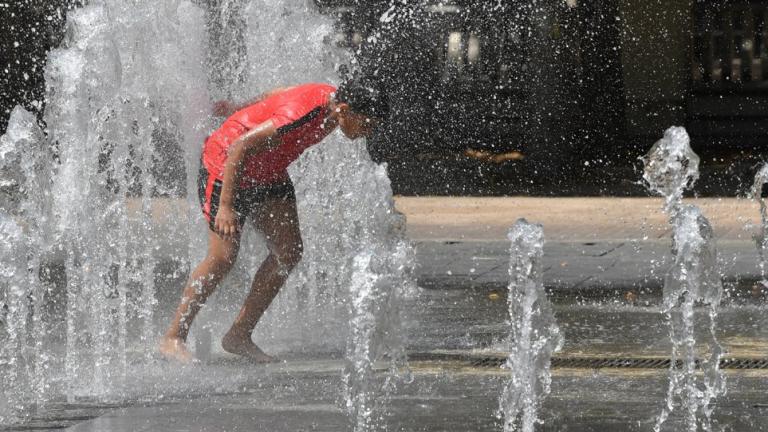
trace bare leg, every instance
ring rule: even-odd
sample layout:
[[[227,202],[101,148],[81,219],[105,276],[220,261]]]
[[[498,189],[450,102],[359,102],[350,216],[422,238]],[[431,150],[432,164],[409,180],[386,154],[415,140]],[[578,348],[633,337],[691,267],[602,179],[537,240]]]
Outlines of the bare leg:
[[[168,358],[188,363],[193,358],[185,344],[192,322],[209,296],[214,292],[220,281],[224,278],[231,268],[237,256],[239,245],[239,234],[234,238],[224,239],[217,234],[209,230],[207,257],[194,269],[184,290],[182,298],[169,328],[160,343],[159,351]]]
[[[222,346],[226,351],[247,357],[258,362],[270,362],[276,360],[266,354],[252,342],[251,335],[254,328],[285,282],[290,272],[300,261],[303,249],[299,226],[295,200],[268,199],[254,215],[253,220],[256,228],[265,234],[271,252],[257,272],[252,283],[251,289],[234,323],[223,339]]]

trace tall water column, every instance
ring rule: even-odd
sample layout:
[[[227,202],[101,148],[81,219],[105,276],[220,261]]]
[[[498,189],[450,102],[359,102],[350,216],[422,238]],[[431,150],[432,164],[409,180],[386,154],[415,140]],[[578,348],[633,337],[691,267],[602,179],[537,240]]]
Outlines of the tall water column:
[[[667,317],[672,345],[668,392],[665,405],[655,424],[655,431],[660,431],[662,426],[673,412],[680,410],[684,418],[686,430],[694,432],[701,428],[708,432],[712,429],[711,420],[713,401],[725,391],[724,378],[718,367],[722,351],[715,334],[716,319],[722,292],[722,285],[717,263],[717,254],[712,227],[697,206],[682,204],[683,192],[694,183],[698,177],[699,158],[690,147],[690,138],[683,127],[672,127],[665,132],[664,137],[655,144],[643,160],[645,165],[643,178],[647,184],[648,189],[665,197],[664,210],[669,216],[673,232],[673,253],[674,261],[665,279],[663,293],[663,310]],[[703,305],[706,309],[706,326],[700,328],[695,325],[696,305]],[[697,357],[701,347],[705,357],[700,361],[701,377],[697,375]]]
[[[40,280],[41,264],[50,251],[51,236],[50,181],[53,157],[35,116],[21,107],[17,107],[12,111],[7,132],[0,139],[0,245],[0,374],[3,384],[0,388],[0,425],[25,417],[25,407],[44,401],[53,384],[46,370],[56,366],[57,351],[49,347],[56,334],[57,323],[51,322],[46,302],[50,301],[49,287]]]
[[[161,140],[177,141],[177,159],[196,162],[209,107],[201,58],[204,48],[201,31],[204,27],[201,10],[186,0],[147,1],[101,0],[68,14],[67,36],[61,48],[51,52],[46,70],[48,139],[58,150],[59,162],[52,187],[58,242],[65,254],[67,283],[66,346],[66,376],[69,399],[81,397],[108,399],[121,397],[128,361],[152,355],[157,333],[153,326],[155,308],[154,275],[160,237],[185,234],[186,224],[171,228],[171,232],[158,232],[153,215],[157,186],[151,173],[158,158],[156,152]],[[129,317],[136,317],[130,327],[126,324]],[[186,262],[186,256],[174,257]],[[129,329],[139,329],[130,335]]]

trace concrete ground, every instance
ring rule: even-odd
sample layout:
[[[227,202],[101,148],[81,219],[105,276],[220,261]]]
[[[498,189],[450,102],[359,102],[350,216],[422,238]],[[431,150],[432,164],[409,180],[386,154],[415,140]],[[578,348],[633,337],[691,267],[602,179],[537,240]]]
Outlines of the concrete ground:
[[[541,406],[539,431],[651,431],[668,389],[666,368],[625,368],[567,364],[571,360],[665,359],[670,351],[666,321],[658,306],[659,289],[670,260],[670,232],[658,198],[408,198],[396,198],[396,207],[408,217],[407,230],[417,249],[419,292],[404,305],[413,382],[398,384],[379,423],[392,431],[502,431],[496,411],[507,371],[499,366],[509,330],[505,299],[508,259],[507,229],[520,217],[543,224],[547,241],[545,248],[545,283],[549,289],[564,343],[553,369],[552,393]],[[22,430],[67,430],[78,432],[196,431],[351,431],[340,405],[342,360],[326,354],[268,366],[242,365],[221,357],[179,372],[190,377],[208,377],[213,384],[207,388],[169,390],[160,395],[151,392],[117,404],[60,403],[40,411]],[[757,232],[758,208],[752,201],[732,199],[694,199],[713,224],[720,250],[721,269],[730,292],[717,320],[717,334],[727,357],[758,364],[768,357],[768,317],[759,280],[758,256],[752,236]],[[718,399],[712,416],[716,431],[768,431],[768,368],[726,369],[728,394]],[[684,430],[681,418],[675,414],[663,430]],[[704,317],[700,314],[696,327],[704,328]]]
[[[670,262],[671,232],[666,216],[661,210],[663,203],[660,198],[534,198],[526,197],[492,198],[439,197],[423,198],[400,197],[396,201],[397,208],[407,216],[408,232],[418,251],[419,270],[418,275],[422,286],[431,287],[502,286],[508,279],[508,242],[505,236],[509,228],[519,217],[543,225],[546,239],[544,262],[544,280],[547,287],[562,294],[595,295],[616,290],[658,291]],[[727,198],[686,199],[687,203],[698,205],[713,226],[719,251],[719,260],[722,274],[729,287],[741,294],[762,296],[762,286],[752,289],[760,274],[758,254],[754,237],[760,230],[759,205],[752,200]]]
[[[635,241],[641,242],[665,239],[670,233],[666,215],[662,212],[663,200],[659,198],[577,197],[557,198],[516,197],[395,197],[396,208],[406,215],[408,232],[413,241],[504,241],[509,227],[519,218],[544,225],[546,238],[552,242]],[[759,226],[759,204],[752,200],[737,198],[701,198],[684,200],[685,203],[698,205],[714,227],[716,237],[721,241],[751,241],[751,234],[756,233]]]

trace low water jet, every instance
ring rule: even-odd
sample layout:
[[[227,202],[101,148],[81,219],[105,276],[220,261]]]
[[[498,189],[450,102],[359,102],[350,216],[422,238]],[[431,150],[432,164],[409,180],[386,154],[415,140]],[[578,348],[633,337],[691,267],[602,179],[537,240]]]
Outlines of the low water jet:
[[[544,233],[542,225],[528,223],[525,219],[519,219],[507,234],[511,243],[509,273],[511,279],[508,289],[508,308],[510,323],[510,351],[505,367],[509,369],[510,377],[503,390],[500,400],[500,412],[504,418],[504,432],[533,432],[536,423],[540,422],[537,413],[545,397],[549,394],[551,381],[550,364],[552,354],[560,350],[563,340],[555,320],[551,305],[544,290],[542,261],[543,257]]]

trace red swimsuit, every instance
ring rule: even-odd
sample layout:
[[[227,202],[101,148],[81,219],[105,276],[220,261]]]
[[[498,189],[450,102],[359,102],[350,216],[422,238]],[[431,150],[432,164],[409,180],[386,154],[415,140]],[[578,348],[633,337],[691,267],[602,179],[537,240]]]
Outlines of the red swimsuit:
[[[328,103],[331,94],[336,91],[335,87],[325,84],[312,83],[293,87],[264,99],[233,114],[215,131],[205,141],[202,157],[201,177],[199,181],[199,190],[202,207],[207,219],[212,223],[217,209],[224,168],[230,147],[242,134],[270,119],[280,135],[280,144],[274,148],[246,157],[238,190],[238,195],[245,195],[249,192],[267,191],[271,188],[285,189],[291,183],[286,168],[309,147],[321,141],[333,130],[325,127],[325,121],[328,115]],[[247,211],[250,203],[241,203],[239,211]]]

